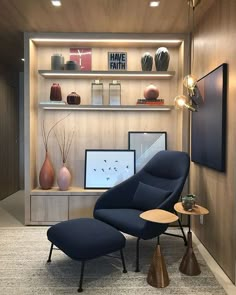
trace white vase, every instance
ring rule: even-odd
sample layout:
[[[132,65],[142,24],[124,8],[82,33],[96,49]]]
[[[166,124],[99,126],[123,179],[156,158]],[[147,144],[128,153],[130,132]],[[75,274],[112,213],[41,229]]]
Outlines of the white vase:
[[[58,186],[60,190],[64,191],[68,190],[71,183],[71,174],[67,167],[64,164],[62,168],[60,168],[57,179]]]

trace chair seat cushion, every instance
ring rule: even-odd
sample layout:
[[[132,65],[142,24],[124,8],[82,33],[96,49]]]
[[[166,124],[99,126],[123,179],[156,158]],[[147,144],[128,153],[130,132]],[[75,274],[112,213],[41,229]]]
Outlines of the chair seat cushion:
[[[138,210],[134,209],[126,209],[120,208],[122,209],[97,209],[94,213],[94,217],[113,226],[119,230],[125,233],[144,239],[149,239],[157,236],[162,233],[167,229],[168,225],[149,222],[144,220],[139,216],[143,211]]]
[[[48,240],[52,242],[56,246],[66,254],[73,259],[78,260],[88,260],[111,253],[117,251],[121,249],[125,246],[125,237],[118,230],[107,224],[99,220],[94,219],[90,218],[82,218],[61,222],[49,228],[47,232]]]
[[[172,192],[168,191],[155,187],[139,182],[139,184],[135,193],[134,196],[132,203],[133,204],[133,208],[144,211],[157,208],[171,193]]]

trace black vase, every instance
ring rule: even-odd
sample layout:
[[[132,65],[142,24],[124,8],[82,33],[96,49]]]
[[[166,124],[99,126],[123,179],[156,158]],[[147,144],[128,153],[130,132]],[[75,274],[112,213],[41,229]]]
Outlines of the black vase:
[[[67,97],[67,103],[70,104],[78,104],[76,105],[80,104],[81,100],[80,96],[75,92],[71,92]]]
[[[168,51],[167,48],[163,47],[159,47],[161,48],[158,48],[155,54],[155,62],[156,70],[159,71],[167,71],[169,64],[170,56]]]
[[[152,71],[153,59],[153,58],[150,54],[149,52],[146,52],[142,55],[141,62],[142,71]]]

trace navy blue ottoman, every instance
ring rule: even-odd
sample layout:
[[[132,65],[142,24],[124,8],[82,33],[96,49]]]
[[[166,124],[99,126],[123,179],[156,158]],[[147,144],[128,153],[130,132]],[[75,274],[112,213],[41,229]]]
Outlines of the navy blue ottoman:
[[[48,229],[47,234],[48,240],[52,243],[48,259],[48,262],[51,262],[51,258],[53,247],[54,245],[61,250],[72,259],[81,261],[81,272],[78,292],[82,292],[82,286],[85,262],[88,260],[96,258],[116,251],[120,251],[123,268],[123,272],[127,273],[122,249],[124,248],[126,240],[124,236],[116,229],[102,221],[90,218],[81,218],[62,222],[54,225]]]

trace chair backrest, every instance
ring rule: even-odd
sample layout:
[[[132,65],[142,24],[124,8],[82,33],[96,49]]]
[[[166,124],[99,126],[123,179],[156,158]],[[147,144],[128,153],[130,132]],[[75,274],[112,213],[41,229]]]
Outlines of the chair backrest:
[[[171,151],[165,150],[157,153],[143,168],[144,171],[153,175],[154,176],[161,178],[176,179],[182,177],[186,178],[188,174],[189,170],[189,162],[190,164],[189,156],[187,153],[180,151]]]
[[[164,150],[157,153],[139,172],[128,179],[105,192],[98,200],[95,206],[95,210],[101,208],[132,208],[133,204],[133,199],[140,182],[172,193],[170,194],[159,208],[167,210],[173,210],[174,204],[178,201],[186,179],[188,175],[190,162],[189,156],[187,153],[178,151],[168,151]]]
[[[189,156],[187,153],[179,151],[169,151],[165,150],[159,152],[147,163],[139,173],[139,180],[147,184],[172,192],[168,198],[166,202],[167,207],[164,209],[168,209],[174,205],[178,200],[182,191],[184,185],[189,172],[190,161]]]

